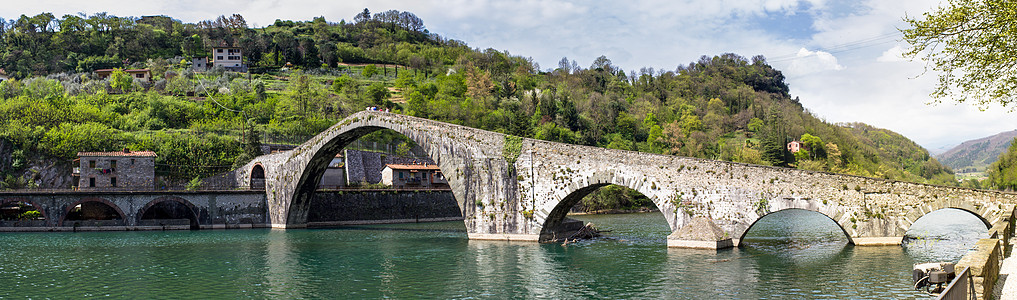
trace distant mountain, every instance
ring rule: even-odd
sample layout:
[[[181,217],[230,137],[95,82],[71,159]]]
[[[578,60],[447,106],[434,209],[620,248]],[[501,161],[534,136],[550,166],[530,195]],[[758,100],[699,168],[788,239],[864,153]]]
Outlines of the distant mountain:
[[[935,148],[932,148],[928,149],[929,154],[933,155],[934,157],[942,154],[952,149],[958,145],[955,144],[949,144],[951,145],[946,145]]]
[[[1011,141],[1017,136],[1017,130],[1000,133],[992,136],[967,141],[941,154],[935,156],[940,162],[950,167],[958,172],[982,172],[990,164],[996,161],[1000,153],[1004,152],[1010,145]]]

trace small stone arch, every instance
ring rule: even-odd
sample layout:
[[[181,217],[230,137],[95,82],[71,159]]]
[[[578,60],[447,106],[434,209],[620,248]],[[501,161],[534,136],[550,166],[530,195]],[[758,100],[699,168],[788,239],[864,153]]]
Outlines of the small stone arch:
[[[265,171],[264,166],[260,163],[256,163],[252,168],[250,172],[249,185],[250,189],[255,190],[264,190],[266,186],[265,185]]]
[[[199,209],[190,202],[182,198],[169,196],[165,196],[153,200],[147,203],[143,208],[139,209],[136,218],[137,224],[141,224],[142,219],[147,211],[160,203],[169,202],[174,202],[186,206],[189,212],[188,216],[190,229],[195,230],[200,229],[200,220]]]
[[[662,206],[656,194],[647,190],[645,186],[633,183],[642,181],[629,178],[612,171],[599,171],[592,175],[573,182],[562,191],[566,195],[556,202],[542,222],[538,241],[546,241],[555,239],[558,234],[570,230],[562,225],[570,209],[586,196],[602,187],[616,185],[634,190],[649,198],[664,216],[672,232],[681,224],[683,216],[675,216],[665,211],[673,211],[668,207]]]
[[[119,206],[105,199],[101,198],[91,198],[84,198],[70,204],[64,208],[64,213],[62,219],[59,221],[58,226],[65,226],[63,225],[70,213],[77,205],[82,204],[88,202],[96,202],[104,204],[113,209],[118,215],[120,220],[127,220],[126,215]]]
[[[44,220],[50,221],[44,208],[33,201],[29,200],[25,198],[17,197],[12,198],[8,198],[0,199],[0,206],[4,205],[11,202],[18,202],[27,203],[35,207],[37,211],[39,211]]]
[[[768,212],[752,221],[748,227],[739,235],[738,240],[737,246],[741,246],[744,239],[746,235],[757,222],[763,218],[767,216],[778,212],[790,210],[798,210],[809,211],[817,213],[824,216],[838,226],[838,227],[844,235],[847,240],[849,244],[855,244],[854,240],[846,229],[844,224],[842,224],[828,214],[821,211],[812,209],[795,207],[788,207]]]

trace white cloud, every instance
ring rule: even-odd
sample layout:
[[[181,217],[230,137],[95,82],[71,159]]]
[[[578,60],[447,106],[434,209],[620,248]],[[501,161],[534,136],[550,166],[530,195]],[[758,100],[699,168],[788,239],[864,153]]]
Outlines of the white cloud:
[[[895,46],[883,52],[883,54],[876,59],[879,62],[898,62],[907,61],[903,54],[906,50],[902,49],[901,45],[895,45]]]
[[[797,77],[830,70],[837,71],[843,70],[846,68],[839,64],[837,58],[828,52],[820,51],[810,51],[802,47],[790,64],[787,69],[788,77]]]

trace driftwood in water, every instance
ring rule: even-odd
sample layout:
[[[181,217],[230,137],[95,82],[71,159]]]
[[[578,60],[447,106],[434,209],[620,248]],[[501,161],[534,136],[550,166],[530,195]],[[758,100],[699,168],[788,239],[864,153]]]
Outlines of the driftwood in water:
[[[582,239],[590,239],[601,236],[600,233],[603,232],[595,228],[594,224],[588,222],[587,224],[568,237],[564,239],[563,244],[564,245],[577,242]]]

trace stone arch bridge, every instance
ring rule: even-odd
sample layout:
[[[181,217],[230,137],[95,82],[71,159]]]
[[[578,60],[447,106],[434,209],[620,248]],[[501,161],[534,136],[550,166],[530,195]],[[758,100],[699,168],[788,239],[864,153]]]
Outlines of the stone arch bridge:
[[[533,241],[550,240],[568,233],[575,223],[564,221],[568,210],[584,196],[603,186],[613,184],[634,189],[651,199],[666,219],[673,233],[668,237],[669,246],[689,246],[684,242],[710,240],[690,238],[679,233],[705,221],[707,227],[727,238],[735,245],[755,222],[767,214],[786,209],[803,209],[821,213],[837,223],[852,243],[858,245],[899,244],[905,232],[920,216],[942,208],[957,208],[971,212],[987,224],[993,223],[1017,201],[1017,194],[928,185],[846,175],[684,157],[660,155],[534,140],[408,116],[381,112],[363,111],[354,114],[293,150],[258,157],[236,173],[239,185],[252,184],[251,172],[257,172],[254,181],[264,180],[270,224],[277,228],[299,228],[305,226],[312,193],[331,159],[349,143],[376,130],[391,129],[413,140],[435,161],[450,184],[461,211],[470,238]]]

